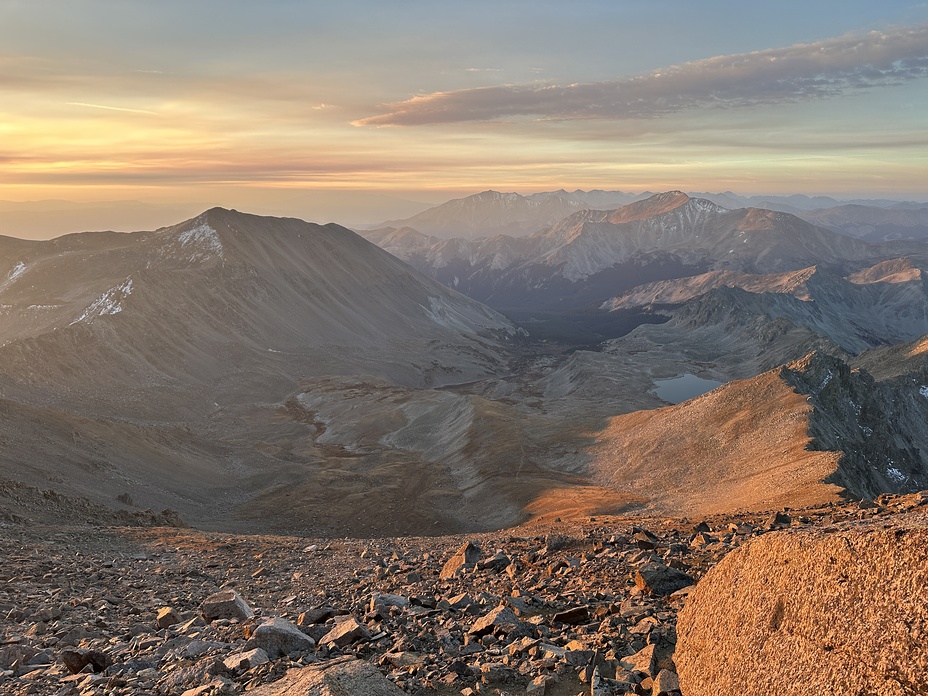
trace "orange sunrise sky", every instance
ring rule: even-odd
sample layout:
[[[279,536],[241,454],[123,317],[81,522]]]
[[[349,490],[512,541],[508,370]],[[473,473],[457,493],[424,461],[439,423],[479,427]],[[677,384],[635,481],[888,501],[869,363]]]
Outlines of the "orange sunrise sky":
[[[355,224],[370,223],[488,188],[525,193],[554,189],[683,190],[928,199],[928,4],[912,2],[643,2],[291,2],[88,0],[64,2],[0,2],[0,233],[32,235],[1,216],[29,201],[70,201],[74,226],[106,223],[78,211],[124,201],[111,228],[168,224],[213,204]]]

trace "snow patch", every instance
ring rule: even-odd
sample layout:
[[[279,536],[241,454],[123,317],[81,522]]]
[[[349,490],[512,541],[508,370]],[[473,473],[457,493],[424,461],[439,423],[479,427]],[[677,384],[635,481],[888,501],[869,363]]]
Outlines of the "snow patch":
[[[898,469],[890,466],[891,467],[887,467],[886,472],[887,476],[895,482],[900,483],[904,482],[908,477],[902,472]]]
[[[114,315],[123,311],[122,301],[131,294],[133,289],[133,281],[130,276],[123,283],[104,292],[102,296],[93,302],[78,318],[71,322],[72,325],[80,322],[89,323],[96,317]]]
[[[928,386],[921,386],[919,389],[919,393],[928,400]]]
[[[457,309],[449,304],[441,297],[429,296],[430,308],[425,308],[425,312],[429,319],[440,326],[465,333],[473,333],[473,327],[462,317]]]
[[[12,281],[21,276],[27,269],[26,265],[20,260],[9,273],[8,278],[9,281]]]
[[[204,261],[214,257],[223,258],[223,246],[218,233],[208,222],[202,221],[196,226],[179,234],[178,239],[182,248],[190,253],[190,261]]]

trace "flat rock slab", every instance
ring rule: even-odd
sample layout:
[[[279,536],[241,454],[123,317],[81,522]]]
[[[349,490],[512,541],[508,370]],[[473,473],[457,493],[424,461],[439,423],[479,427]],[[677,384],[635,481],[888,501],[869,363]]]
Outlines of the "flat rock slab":
[[[358,660],[341,661],[291,670],[281,680],[255,689],[249,693],[255,696],[400,696],[404,693],[387,679],[371,664]]]
[[[798,696],[808,694],[867,694],[871,696],[900,696],[928,692],[928,524],[928,519],[921,515],[912,519],[849,524],[822,530],[781,532],[766,535],[729,554],[700,581],[679,617],[676,659],[682,692],[688,696],[712,696],[721,694]]]

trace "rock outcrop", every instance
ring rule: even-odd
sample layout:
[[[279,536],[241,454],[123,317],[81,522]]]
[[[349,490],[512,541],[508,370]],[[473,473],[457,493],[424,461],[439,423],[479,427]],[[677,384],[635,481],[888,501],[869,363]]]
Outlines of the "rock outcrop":
[[[928,605],[925,601],[925,588],[928,584],[928,518],[922,515],[899,519],[851,524],[766,535],[729,554],[701,580],[679,617],[676,661],[682,691],[688,696],[708,696],[723,693],[796,695],[814,693],[901,696],[928,693]]]

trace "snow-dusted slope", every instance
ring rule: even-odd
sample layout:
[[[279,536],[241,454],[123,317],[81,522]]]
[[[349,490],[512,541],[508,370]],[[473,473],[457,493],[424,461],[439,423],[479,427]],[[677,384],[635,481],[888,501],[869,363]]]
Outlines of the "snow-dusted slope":
[[[496,312],[431,280],[342,227],[312,225],[295,219],[258,217],[215,208],[186,223],[156,231],[126,235],[79,235],[30,245],[7,263],[6,283],[0,287],[0,306],[6,318],[0,329],[0,377],[25,394],[71,394],[71,383],[94,384],[96,400],[143,400],[138,389],[150,385],[207,385],[210,391],[235,375],[268,383],[298,380],[301,376],[362,371],[407,384],[437,384],[474,379],[504,366],[506,346],[518,329]]]

